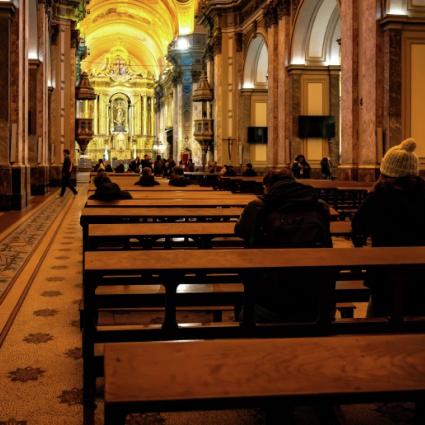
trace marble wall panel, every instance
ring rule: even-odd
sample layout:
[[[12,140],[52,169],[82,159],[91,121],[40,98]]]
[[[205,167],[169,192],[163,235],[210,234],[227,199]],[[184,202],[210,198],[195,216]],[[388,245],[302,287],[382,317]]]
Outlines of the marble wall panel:
[[[290,135],[291,139],[290,154],[290,165],[294,160],[298,154],[302,154],[302,146],[301,141],[298,136],[298,118],[301,113],[301,74],[297,73],[290,73],[290,84],[289,88],[290,94],[290,108],[291,112],[290,119]]]
[[[9,13],[4,12],[6,16],[0,15],[0,40],[2,40],[2,53],[0,56],[0,164],[9,164],[9,118],[10,96],[9,86],[10,76],[10,52],[9,48],[10,36],[10,20]]]

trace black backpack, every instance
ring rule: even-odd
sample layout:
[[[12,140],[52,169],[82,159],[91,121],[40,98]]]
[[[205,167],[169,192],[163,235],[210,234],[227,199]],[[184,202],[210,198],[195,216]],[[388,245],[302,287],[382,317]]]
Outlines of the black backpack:
[[[265,208],[259,219],[260,223],[258,233],[256,246],[265,248],[332,248],[332,241],[330,231],[330,215],[319,202],[310,203],[307,206],[305,202],[298,203],[294,202],[273,210],[269,207]]]

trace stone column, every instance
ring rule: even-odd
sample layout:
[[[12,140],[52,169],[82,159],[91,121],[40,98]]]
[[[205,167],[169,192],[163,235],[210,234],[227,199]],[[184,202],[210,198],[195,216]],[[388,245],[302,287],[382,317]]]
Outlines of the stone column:
[[[298,135],[298,118],[301,113],[301,71],[298,69],[290,69],[289,78],[289,92],[290,108],[291,114],[289,118],[290,122],[289,124],[290,128],[290,138],[291,142],[289,147],[288,157],[290,165],[297,155],[304,153],[301,145],[301,141]]]
[[[402,51],[402,24],[398,23],[394,24],[387,18],[383,25],[383,122],[383,153],[392,147],[402,142],[402,101],[401,97],[402,89],[402,62],[403,64]]]
[[[11,2],[0,2],[0,37],[2,41],[2,55],[0,55],[0,150],[0,210],[7,210],[11,209],[12,177],[12,173],[10,163],[11,145],[12,139],[10,129],[10,114],[11,104],[10,91],[11,69],[10,59],[11,43],[11,27],[12,19],[15,13],[15,5]]]
[[[143,129],[142,134],[146,136],[147,134],[147,96],[145,93],[143,96],[143,111],[142,115]]]
[[[280,167],[288,165],[290,161],[289,154],[290,156],[289,96],[289,78],[286,66],[288,62],[287,56],[290,49],[289,44],[289,35],[290,21],[288,4],[283,2],[278,4],[270,3],[266,8],[264,12],[264,17],[266,28],[268,28],[268,141],[268,164],[272,167]],[[286,53],[282,59],[282,52]]]
[[[377,99],[377,53],[378,49],[377,42],[376,0],[362,0],[359,4],[359,50],[358,54],[359,62],[359,95],[360,99],[359,103],[360,107],[359,113],[358,170],[358,181],[375,181],[379,174],[379,167],[377,167],[377,139],[376,135],[377,123],[376,117],[378,104]]]
[[[31,186],[31,195],[43,195],[49,192],[49,172],[50,168],[48,164],[49,136],[49,118],[48,114],[49,98],[48,80],[50,51],[50,45],[48,23],[48,18],[46,8],[43,0],[39,0],[37,8],[37,22],[38,48],[39,56],[42,60],[37,68],[37,79],[36,84],[37,88],[35,98],[37,103],[36,138],[35,143],[36,149],[35,170],[32,165]],[[30,96],[30,102],[33,96]]]
[[[22,210],[30,201],[30,171],[28,165],[28,41],[27,37],[28,31],[28,1],[24,0],[19,3],[19,7],[12,19],[11,32],[11,40],[10,69],[12,78],[10,80],[11,108],[10,108],[11,138],[11,144],[12,182],[10,204],[11,209]]]
[[[332,168],[335,168],[338,164],[339,159],[340,125],[340,72],[339,68],[332,70],[332,67],[330,67],[330,82],[329,80],[330,88],[330,115],[335,117],[335,137],[331,140],[329,148],[329,156],[331,159]]]
[[[341,98],[341,162],[338,168],[338,180],[357,180],[358,176],[358,138],[359,124],[358,120],[359,114],[358,75],[358,0],[342,2],[340,12],[341,34],[341,89],[342,93]]]

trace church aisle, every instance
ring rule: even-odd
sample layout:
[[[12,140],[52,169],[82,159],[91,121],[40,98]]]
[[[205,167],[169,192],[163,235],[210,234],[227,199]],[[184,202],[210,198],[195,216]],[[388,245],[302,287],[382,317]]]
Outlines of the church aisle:
[[[80,425],[82,421],[81,391],[82,385],[81,334],[79,329],[78,310],[78,303],[81,297],[82,279],[81,267],[82,237],[79,221],[80,212],[85,201],[86,186],[79,187],[80,194],[74,198],[68,190],[64,198],[54,198],[48,205],[44,217],[54,213],[55,218],[52,224],[47,226],[45,237],[25,264],[11,292],[1,306],[2,316],[7,304],[11,304],[14,311],[20,309],[13,323],[5,326],[3,334],[5,338],[0,350],[0,385],[2,389],[0,397],[0,423],[33,424],[71,424]],[[12,292],[21,289],[20,297],[9,300]],[[27,289],[28,293],[20,306]]]

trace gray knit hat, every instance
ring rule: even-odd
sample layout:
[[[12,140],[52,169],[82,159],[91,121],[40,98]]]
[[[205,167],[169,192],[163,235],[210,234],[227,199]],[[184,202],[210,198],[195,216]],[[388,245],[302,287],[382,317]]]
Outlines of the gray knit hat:
[[[382,160],[380,168],[381,173],[389,177],[403,177],[409,175],[419,176],[419,159],[414,152],[416,148],[416,143],[414,139],[408,138],[400,144],[389,149]]]

